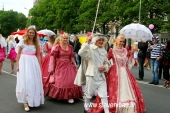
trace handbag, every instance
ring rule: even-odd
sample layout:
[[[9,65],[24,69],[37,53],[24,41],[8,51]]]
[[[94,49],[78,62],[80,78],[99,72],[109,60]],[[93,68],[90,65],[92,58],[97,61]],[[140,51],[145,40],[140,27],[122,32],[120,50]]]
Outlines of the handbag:
[[[49,83],[51,83],[51,84],[55,82],[54,78],[54,74],[52,72],[50,75]]]

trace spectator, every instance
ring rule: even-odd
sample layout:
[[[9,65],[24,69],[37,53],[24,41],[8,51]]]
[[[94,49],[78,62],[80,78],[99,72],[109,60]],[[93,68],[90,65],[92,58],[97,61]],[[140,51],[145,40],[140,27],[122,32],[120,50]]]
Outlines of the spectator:
[[[109,45],[108,41],[110,40],[110,35],[107,35],[107,40],[104,44],[104,47],[107,52],[108,52],[110,48]]]
[[[170,76],[169,72],[170,64],[170,40],[168,40],[164,47],[163,56],[162,60],[163,68],[163,75],[165,79],[164,87],[167,88],[169,88],[170,86]]]
[[[6,48],[7,44],[4,37],[2,37],[1,33],[0,36],[0,75],[2,71],[3,61],[5,60],[6,54]]]
[[[154,45],[148,47],[148,49],[151,53],[150,62],[152,74],[152,81],[148,84],[152,84],[157,85],[159,84],[159,75],[158,71],[160,63],[160,59],[162,58],[162,52],[163,48],[162,47],[160,43],[159,45],[159,42],[160,40],[158,36],[154,37],[153,36],[153,41]]]
[[[80,66],[80,56],[78,54],[79,49],[81,48],[81,42],[80,44],[79,40],[77,36],[74,36],[74,39],[73,46],[74,44],[73,48],[74,46],[74,51],[77,65]]]
[[[139,68],[139,78],[136,79],[138,80],[143,80],[144,76],[144,67],[143,67],[146,56],[147,47],[148,47],[146,42],[143,40],[142,40],[138,42],[138,47],[139,51],[138,54]]]

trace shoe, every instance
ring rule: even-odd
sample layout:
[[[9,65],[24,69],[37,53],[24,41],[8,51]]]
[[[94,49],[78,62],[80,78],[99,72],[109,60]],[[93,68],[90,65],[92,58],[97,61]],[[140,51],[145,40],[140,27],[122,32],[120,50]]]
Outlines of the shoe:
[[[159,82],[155,82],[154,85],[159,85]]]
[[[149,68],[147,68],[147,70],[152,70]]]
[[[144,80],[141,78],[135,78],[138,80]]]
[[[74,103],[74,100],[73,99],[69,99],[68,102],[69,103]]]
[[[170,86],[170,82],[168,80],[165,86],[164,84],[165,89],[166,88],[169,88]]]
[[[154,84],[156,82],[151,82],[148,84]]]
[[[24,104],[24,109],[26,112],[30,111],[28,104]]]
[[[14,73],[14,70],[13,70],[9,73],[12,74]]]

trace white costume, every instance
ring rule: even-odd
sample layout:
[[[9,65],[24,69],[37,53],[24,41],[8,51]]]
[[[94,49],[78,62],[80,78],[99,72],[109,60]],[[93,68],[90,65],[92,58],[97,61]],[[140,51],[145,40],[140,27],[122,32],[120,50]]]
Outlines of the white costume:
[[[89,45],[87,43],[83,44],[81,48],[78,53],[81,57],[84,60],[88,61],[88,65],[86,65],[87,67],[86,71],[83,70],[85,69],[80,66],[80,70],[84,71],[85,73],[86,84],[85,95],[85,110],[87,110],[90,102],[90,100],[94,94],[94,93],[97,89],[98,94],[101,98],[102,102],[107,106],[108,102],[107,99],[107,89],[106,80],[104,72],[107,72],[109,67],[107,57],[107,51],[103,48],[105,47],[100,48],[94,44],[97,40],[104,37],[95,36],[92,40],[94,43]],[[102,66],[106,67],[104,68],[106,69],[102,72],[100,72],[98,68]],[[106,108],[105,106],[106,110],[105,112],[108,113],[107,107]],[[83,73],[78,71],[79,75],[80,74]],[[82,85],[81,83],[78,85]],[[78,77],[75,78],[78,79]],[[81,64],[82,65],[85,63]]]
[[[21,39],[18,45],[19,46],[22,48],[22,52],[19,61],[19,70],[17,73],[17,77],[16,92],[16,96],[19,103],[29,103],[27,104],[31,107],[37,107],[41,105],[39,104],[44,104],[44,94],[42,82],[42,78],[41,69],[37,58],[35,54],[36,54],[36,49],[34,45],[28,45],[24,44],[24,40],[22,39]]]

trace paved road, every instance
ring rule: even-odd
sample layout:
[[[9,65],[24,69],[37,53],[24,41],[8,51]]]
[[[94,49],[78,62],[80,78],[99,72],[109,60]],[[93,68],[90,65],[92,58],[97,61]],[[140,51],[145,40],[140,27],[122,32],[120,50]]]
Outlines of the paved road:
[[[148,82],[150,82],[151,78],[151,72],[147,70],[145,70],[145,76],[144,81],[138,81],[138,82],[143,94],[147,110],[146,113],[170,113],[170,89],[167,89],[162,87],[163,83],[163,80],[160,80],[160,84],[162,85],[155,86],[153,85],[149,85]],[[23,110],[23,105],[18,103],[17,102],[15,94],[16,77],[15,74],[13,75],[8,74],[9,71],[10,73],[10,65],[9,60],[8,60],[4,62],[3,70],[5,71],[0,75],[0,113],[25,113],[24,108]],[[45,104],[40,107],[36,108],[31,108],[31,113],[83,113],[83,103],[82,99],[77,99],[74,104],[68,104],[67,101],[59,101],[49,98],[45,98]],[[138,75],[138,68],[134,67],[132,68],[132,72],[136,78]]]

